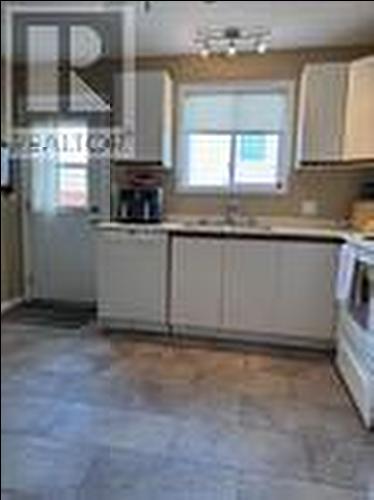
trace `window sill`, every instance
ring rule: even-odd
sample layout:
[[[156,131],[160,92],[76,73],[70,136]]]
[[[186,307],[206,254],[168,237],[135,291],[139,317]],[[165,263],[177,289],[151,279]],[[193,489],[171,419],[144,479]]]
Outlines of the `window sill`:
[[[273,186],[261,185],[244,186],[231,190],[226,188],[212,187],[190,187],[181,185],[177,185],[174,190],[174,194],[184,196],[244,196],[252,196],[250,195],[259,196],[283,196],[288,194],[288,184],[284,183],[281,187],[277,188]]]

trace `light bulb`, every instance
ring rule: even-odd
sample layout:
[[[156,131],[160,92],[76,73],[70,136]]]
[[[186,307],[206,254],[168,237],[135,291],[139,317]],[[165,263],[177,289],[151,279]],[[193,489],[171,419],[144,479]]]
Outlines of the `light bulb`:
[[[208,58],[209,57],[211,52],[210,49],[209,45],[207,43],[203,45],[200,51],[200,53],[201,57],[206,58]]]
[[[261,39],[262,40],[258,40],[256,44],[256,50],[258,54],[265,54],[268,48],[266,41]]]
[[[237,53],[237,49],[236,44],[232,41],[231,41],[228,48],[227,53],[228,56],[231,57],[235,56]]]

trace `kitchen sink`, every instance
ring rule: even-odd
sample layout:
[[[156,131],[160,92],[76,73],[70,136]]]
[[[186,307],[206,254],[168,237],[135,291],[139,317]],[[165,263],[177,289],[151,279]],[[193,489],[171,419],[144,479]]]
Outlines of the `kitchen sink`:
[[[182,226],[190,228],[213,230],[215,228],[224,231],[233,232],[242,230],[246,232],[256,231],[267,232],[275,232],[273,233],[288,231],[302,231],[314,233],[316,231],[346,231],[349,229],[345,223],[339,223],[335,221],[324,219],[315,219],[299,217],[264,217],[238,216],[232,217],[230,221],[224,217],[218,217],[202,216],[181,221]]]
[[[227,220],[223,218],[200,218],[193,220],[184,222],[184,225],[189,226],[201,226],[205,227],[210,226],[217,227],[238,227],[243,228],[266,229],[271,229],[271,225],[263,223],[253,218],[244,217],[231,220]]]

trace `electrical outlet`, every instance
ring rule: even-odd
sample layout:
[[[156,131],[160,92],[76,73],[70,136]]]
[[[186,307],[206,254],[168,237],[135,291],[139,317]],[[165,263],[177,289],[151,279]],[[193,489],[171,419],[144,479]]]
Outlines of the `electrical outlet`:
[[[316,200],[306,200],[302,202],[301,211],[303,216],[314,217],[318,216],[318,204]]]

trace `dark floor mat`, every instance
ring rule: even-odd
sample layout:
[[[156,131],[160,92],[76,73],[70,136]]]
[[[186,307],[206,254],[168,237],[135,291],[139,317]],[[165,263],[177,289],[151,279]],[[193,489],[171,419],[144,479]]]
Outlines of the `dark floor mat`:
[[[83,327],[92,321],[95,317],[95,308],[92,306],[83,306],[74,304],[43,302],[38,301],[22,305],[14,309],[2,317],[2,323],[16,323],[35,326],[52,326],[58,328],[63,328],[74,329]]]

